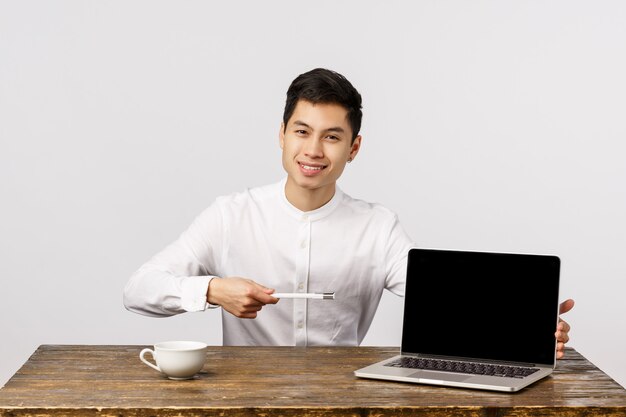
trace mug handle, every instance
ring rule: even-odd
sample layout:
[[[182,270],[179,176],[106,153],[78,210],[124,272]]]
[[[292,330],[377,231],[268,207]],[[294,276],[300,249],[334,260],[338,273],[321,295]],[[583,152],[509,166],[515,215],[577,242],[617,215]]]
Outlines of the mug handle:
[[[156,365],[150,362],[144,357],[146,353],[150,353],[154,359],[154,351],[148,348],[144,348],[140,353],[139,356],[141,361],[150,367],[156,370],[157,371],[162,373],[162,370]]]

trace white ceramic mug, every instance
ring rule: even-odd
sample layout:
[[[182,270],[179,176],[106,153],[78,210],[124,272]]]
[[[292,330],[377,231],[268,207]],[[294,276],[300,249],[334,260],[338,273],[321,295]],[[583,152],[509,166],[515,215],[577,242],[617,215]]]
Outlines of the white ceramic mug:
[[[169,341],[155,344],[154,350],[147,348],[143,349],[139,355],[142,362],[154,369],[164,374],[169,378],[175,380],[179,380],[190,379],[203,368],[206,358],[207,345],[205,343],[193,341]],[[147,353],[151,354],[156,362],[156,365],[148,361],[145,357]]]

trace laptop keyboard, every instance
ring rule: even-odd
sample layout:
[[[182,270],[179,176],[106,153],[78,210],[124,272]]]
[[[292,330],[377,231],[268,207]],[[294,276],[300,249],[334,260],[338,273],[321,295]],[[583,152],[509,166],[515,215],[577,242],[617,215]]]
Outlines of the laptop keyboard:
[[[519,378],[523,378],[538,371],[538,368],[525,367],[501,365],[493,365],[481,363],[431,359],[407,357],[402,357],[384,366],[429,370],[470,374],[481,375]]]

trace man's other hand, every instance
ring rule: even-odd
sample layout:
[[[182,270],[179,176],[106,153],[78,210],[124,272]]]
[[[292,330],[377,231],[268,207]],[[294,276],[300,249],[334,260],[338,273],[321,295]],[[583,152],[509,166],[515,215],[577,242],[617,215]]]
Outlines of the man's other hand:
[[[557,340],[557,344],[556,355],[557,359],[561,359],[564,355],[564,351],[565,345],[569,340],[569,332],[571,328],[570,325],[559,317],[559,320],[555,334]],[[566,313],[571,310],[574,306],[574,300],[568,299],[561,303],[559,307],[559,315]]]

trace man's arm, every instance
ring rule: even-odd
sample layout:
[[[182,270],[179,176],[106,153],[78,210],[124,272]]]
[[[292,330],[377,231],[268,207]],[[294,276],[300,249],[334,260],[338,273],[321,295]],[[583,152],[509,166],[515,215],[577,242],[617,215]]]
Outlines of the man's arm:
[[[207,308],[206,296],[210,281],[214,276],[222,250],[224,227],[222,215],[219,208],[215,203],[198,216],[190,226],[177,240],[155,255],[131,276],[124,290],[124,305],[129,311],[155,317],[169,316],[189,311],[201,311]]]
[[[131,276],[124,290],[124,305],[129,311],[153,317],[165,317],[190,311],[202,311],[209,307],[220,306],[230,313],[241,318],[254,318],[265,304],[275,304],[279,300],[269,295],[275,291],[248,279],[237,277],[220,278],[216,276],[221,255],[224,251],[224,235],[228,230],[217,202],[198,216],[187,230],[174,242],[143,265]]]
[[[384,254],[385,258],[383,261],[385,266],[385,288],[395,294],[400,296],[404,296],[406,279],[408,251],[415,245],[402,227],[397,216],[394,215],[391,223],[386,241]]]

